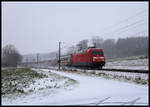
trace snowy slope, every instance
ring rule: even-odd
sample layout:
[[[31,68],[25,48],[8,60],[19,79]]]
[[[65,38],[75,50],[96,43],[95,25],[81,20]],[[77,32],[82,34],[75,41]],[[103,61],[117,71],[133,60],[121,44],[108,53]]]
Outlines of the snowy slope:
[[[4,101],[3,104],[14,105],[99,105],[100,102],[102,103],[100,105],[121,105],[125,104],[126,106],[126,102],[131,102],[128,104],[141,105],[148,105],[148,86],[146,85],[139,85],[128,83],[110,80],[107,80],[103,78],[97,78],[93,76],[90,76],[75,74],[65,72],[61,72],[53,70],[51,70],[51,72],[71,78],[77,81],[78,81],[78,85],[77,85],[73,88],[71,90],[59,89],[53,93],[53,89],[52,91],[37,92],[32,94],[33,95],[28,95],[24,97],[21,97],[10,102],[11,101]],[[45,73],[50,71],[46,69],[42,69]]]

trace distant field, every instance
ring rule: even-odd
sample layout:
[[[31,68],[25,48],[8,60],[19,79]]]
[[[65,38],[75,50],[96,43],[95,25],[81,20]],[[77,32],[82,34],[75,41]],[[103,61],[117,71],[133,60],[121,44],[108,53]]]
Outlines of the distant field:
[[[145,55],[139,55],[137,56],[132,56],[128,57],[118,58],[106,59],[107,62],[110,62],[122,60],[132,60],[143,59],[147,59],[149,58]]]
[[[144,56],[132,56],[134,57],[119,58],[113,59],[109,59],[107,60],[106,58],[106,64],[105,68],[109,68],[120,69],[136,69],[141,70],[139,69],[144,70],[148,70],[149,61],[148,57]]]

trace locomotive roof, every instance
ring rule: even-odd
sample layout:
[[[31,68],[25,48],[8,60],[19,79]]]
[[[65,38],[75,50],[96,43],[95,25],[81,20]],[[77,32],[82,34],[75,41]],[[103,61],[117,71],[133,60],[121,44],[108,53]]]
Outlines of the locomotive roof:
[[[87,48],[89,49],[85,49],[74,53],[72,54],[78,54],[83,53],[90,50],[104,50],[100,48]]]
[[[104,49],[98,48],[88,48],[91,49],[95,50],[96,49],[102,50]]]

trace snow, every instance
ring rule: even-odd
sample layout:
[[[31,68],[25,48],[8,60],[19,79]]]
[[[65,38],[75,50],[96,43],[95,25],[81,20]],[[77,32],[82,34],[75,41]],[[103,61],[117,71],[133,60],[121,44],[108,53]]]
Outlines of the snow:
[[[109,77],[113,78],[117,76],[119,77],[126,78],[130,79],[135,80],[138,78],[139,78],[143,81],[147,82],[149,78],[149,75],[146,73],[136,73],[124,72],[120,72],[108,71],[110,72],[106,71],[102,71],[98,70],[100,71],[94,70],[96,71],[92,71],[95,72],[97,74],[101,73],[105,73],[105,74],[109,75]]]
[[[23,88],[24,92],[34,91],[32,90],[36,91],[47,88],[57,87],[55,88],[62,87],[63,87],[66,82],[67,84],[68,79],[67,78],[61,79],[61,81],[57,78],[53,76],[53,78],[49,75],[46,73],[44,73],[48,75],[48,78],[44,78],[35,80],[34,84],[30,84],[30,86],[26,88]],[[39,73],[43,73],[44,72],[38,69],[33,69],[31,70],[35,70]]]
[[[138,99],[135,103],[134,105],[148,105],[148,86],[146,85],[140,85],[129,83],[111,80],[109,80],[102,78],[98,78],[93,76],[89,76],[72,73],[56,71],[55,70],[41,69],[43,72],[48,73],[49,71],[55,73],[59,75],[65,76],[75,80],[79,83],[69,90],[61,89],[58,88],[57,90],[50,89],[33,92],[32,94],[21,97],[18,98],[10,101],[8,100],[2,100],[2,104],[5,105],[96,105],[101,101],[101,104],[99,105],[120,105],[125,104],[126,106],[125,102],[130,102],[127,105],[131,104],[131,101]],[[104,100],[106,101],[102,101],[102,100]]]
[[[107,66],[103,68],[117,69],[127,69],[140,70],[148,70],[149,69],[148,66]]]
[[[149,59],[137,59],[133,60],[118,60],[110,62],[106,62],[106,66],[103,68],[107,68],[122,69],[129,69],[144,70],[148,70],[149,69],[148,66],[149,64],[148,63]]]

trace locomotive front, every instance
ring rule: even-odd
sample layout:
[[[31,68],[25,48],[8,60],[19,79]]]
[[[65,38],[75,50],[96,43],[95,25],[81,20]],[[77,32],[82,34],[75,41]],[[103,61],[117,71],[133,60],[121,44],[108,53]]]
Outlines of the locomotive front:
[[[100,67],[101,69],[104,65],[105,67],[105,59],[103,49],[93,49],[91,50],[92,56],[91,54],[92,58],[91,57],[93,66],[99,68]]]

